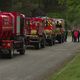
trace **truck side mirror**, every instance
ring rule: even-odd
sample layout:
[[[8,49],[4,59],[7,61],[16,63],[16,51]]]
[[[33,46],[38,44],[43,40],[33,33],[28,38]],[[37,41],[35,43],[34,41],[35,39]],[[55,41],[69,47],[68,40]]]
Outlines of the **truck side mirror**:
[[[28,26],[30,26],[30,21],[28,19]]]

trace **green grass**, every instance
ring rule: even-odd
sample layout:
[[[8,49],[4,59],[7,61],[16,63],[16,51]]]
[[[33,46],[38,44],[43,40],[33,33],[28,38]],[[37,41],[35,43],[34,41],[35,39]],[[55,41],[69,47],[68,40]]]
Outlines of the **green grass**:
[[[59,72],[53,75],[48,79],[51,80],[80,80],[80,54],[79,54],[69,63]]]

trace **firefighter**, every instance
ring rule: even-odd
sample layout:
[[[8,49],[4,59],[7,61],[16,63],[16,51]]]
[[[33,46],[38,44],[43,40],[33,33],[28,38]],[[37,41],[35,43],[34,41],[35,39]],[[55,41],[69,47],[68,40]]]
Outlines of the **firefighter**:
[[[77,28],[78,32],[78,41],[79,43],[80,32],[79,28],[78,30]]]
[[[58,28],[62,28],[61,22],[57,21],[56,25]]]
[[[75,32],[73,33],[74,37],[74,42],[78,42],[77,41],[79,42],[79,31],[77,29],[73,31]]]
[[[72,42],[74,42],[74,30],[71,31],[72,38]]]
[[[66,29],[64,32],[65,42],[67,42],[68,31]]]

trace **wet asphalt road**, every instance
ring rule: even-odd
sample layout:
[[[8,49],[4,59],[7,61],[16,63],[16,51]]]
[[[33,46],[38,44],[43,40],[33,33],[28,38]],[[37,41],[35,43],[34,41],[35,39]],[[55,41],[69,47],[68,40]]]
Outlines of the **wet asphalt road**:
[[[64,63],[67,59],[75,55],[75,52],[78,52],[80,48],[80,43],[75,43],[71,42],[71,40],[72,39],[68,38],[68,42],[66,42],[62,44],[57,44],[51,47],[46,46],[48,47],[45,48],[40,50],[34,50],[28,49],[26,50],[26,54],[22,56],[17,55],[12,59],[0,59],[0,80],[42,80],[42,79],[44,75],[49,75],[47,74],[53,71],[54,73],[55,69],[57,69],[58,68],[60,64]]]

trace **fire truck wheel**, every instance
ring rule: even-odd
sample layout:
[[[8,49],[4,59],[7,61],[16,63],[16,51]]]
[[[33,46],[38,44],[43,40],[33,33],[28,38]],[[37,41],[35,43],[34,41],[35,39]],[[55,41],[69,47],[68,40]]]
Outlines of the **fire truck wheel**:
[[[53,45],[53,41],[51,39],[49,42],[49,46],[52,46]]]
[[[35,46],[36,49],[40,49],[41,47],[41,43],[39,42],[40,43],[36,43]]]
[[[59,36],[57,38],[59,43],[62,43],[62,39],[61,35],[57,35]]]
[[[24,55],[25,53],[25,49],[21,49],[20,51],[20,55]]]
[[[55,44],[55,40],[53,40],[53,46]]]
[[[9,59],[13,58],[14,54],[14,53],[10,48],[8,51],[8,58],[11,58]]]
[[[57,40],[60,42],[58,43],[62,43],[61,39]]]
[[[45,42],[46,41],[42,40],[41,48],[45,48]]]
[[[53,46],[55,43],[55,36],[53,39]]]

